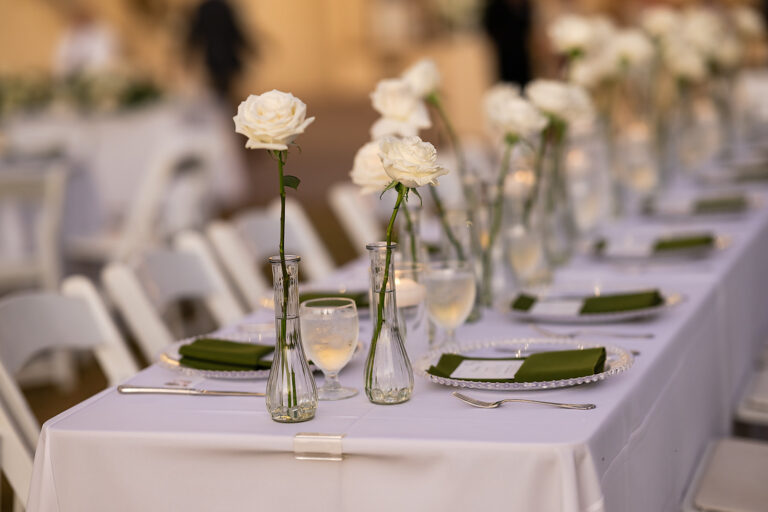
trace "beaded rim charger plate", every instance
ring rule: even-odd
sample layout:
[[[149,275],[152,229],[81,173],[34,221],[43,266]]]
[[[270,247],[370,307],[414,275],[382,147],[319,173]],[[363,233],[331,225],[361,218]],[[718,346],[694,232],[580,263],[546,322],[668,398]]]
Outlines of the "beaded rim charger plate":
[[[629,351],[621,347],[599,343],[571,340],[530,338],[532,339],[523,339],[490,340],[432,350],[416,362],[415,369],[419,375],[436,384],[462,388],[487,390],[522,391],[561,388],[601,381],[608,377],[628,370],[633,365],[633,356]],[[547,381],[521,382],[500,382],[472,381],[441,377],[427,373],[428,368],[437,363],[443,353],[470,355],[474,352],[483,351],[487,354],[492,351],[500,357],[524,357],[537,352],[568,350],[579,350],[604,347],[606,351],[604,371],[596,374],[572,378]]]

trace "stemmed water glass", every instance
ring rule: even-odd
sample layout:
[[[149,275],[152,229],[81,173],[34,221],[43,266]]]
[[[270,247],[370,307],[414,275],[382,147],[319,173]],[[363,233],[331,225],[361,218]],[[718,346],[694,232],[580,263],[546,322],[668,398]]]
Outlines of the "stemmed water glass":
[[[423,281],[426,287],[426,299],[427,309],[430,319],[446,331],[446,336],[444,344],[452,344],[456,343],[455,330],[466,321],[472,310],[476,295],[476,288],[474,271],[470,263],[465,261],[447,261],[431,263],[427,265]]]
[[[320,298],[305,301],[300,306],[300,315],[302,342],[308,358],[324,373],[325,379],[323,386],[317,389],[319,400],[339,400],[355,396],[358,392],[355,388],[342,387],[337,375],[351,359],[358,344],[358,315],[355,303],[352,299],[342,298]]]

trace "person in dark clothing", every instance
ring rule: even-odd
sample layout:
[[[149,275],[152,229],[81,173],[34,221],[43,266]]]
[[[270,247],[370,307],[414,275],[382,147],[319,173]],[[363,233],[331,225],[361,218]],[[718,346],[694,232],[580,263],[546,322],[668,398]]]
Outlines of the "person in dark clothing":
[[[487,33],[495,46],[500,80],[506,82],[515,82],[523,87],[531,78],[531,66],[529,48],[529,41],[532,24],[532,10],[529,0],[488,0],[483,17],[483,23]]]
[[[249,53],[256,54],[256,49],[246,38],[238,23],[236,13],[226,0],[203,0],[196,9],[191,20],[187,42],[188,51],[192,54],[201,54],[210,83],[216,93],[224,100],[232,100],[232,89],[233,83],[243,69],[243,56]]]

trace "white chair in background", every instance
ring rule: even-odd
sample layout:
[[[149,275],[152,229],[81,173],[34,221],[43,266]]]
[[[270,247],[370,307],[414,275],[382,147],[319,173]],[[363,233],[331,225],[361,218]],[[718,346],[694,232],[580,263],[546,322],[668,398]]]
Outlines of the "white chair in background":
[[[266,263],[268,257],[278,253],[279,233],[280,203],[277,199],[268,208],[251,210],[239,215],[231,222],[221,220],[211,223],[206,231],[218,260],[224,268],[249,309],[254,310],[263,305],[261,300],[268,287],[267,281],[260,272],[260,263]],[[286,224],[285,249],[287,254],[296,254],[302,256],[301,271],[311,280],[323,279],[332,273],[335,267],[330,254],[323,244],[305,212],[297,202],[289,199],[286,203]]]
[[[5,234],[17,240],[6,240],[0,231],[0,292],[23,288],[40,288],[55,290],[59,283],[60,275],[60,232],[66,176],[62,170],[54,168],[43,171],[0,171],[0,204],[3,208],[0,217],[5,213],[9,218],[5,219],[9,229],[14,232]],[[33,228],[31,232],[26,224]]]
[[[735,414],[735,418],[742,423],[749,425],[768,426],[768,367],[764,367],[754,372],[736,409]]]
[[[13,417],[4,405],[0,402],[0,459],[0,467],[14,494],[14,511],[24,510],[30,486],[33,468],[34,452],[34,447],[29,445],[24,439],[14,424]]]
[[[205,231],[216,257],[228,276],[233,288],[238,294],[247,308],[253,311],[260,307],[262,299],[268,291],[269,284],[260,271],[254,256],[243,237],[230,221],[217,220],[210,223]]]
[[[365,255],[367,243],[382,239],[383,233],[382,224],[377,206],[373,201],[383,203],[377,195],[362,195],[360,187],[350,182],[341,182],[330,186],[328,193],[328,201],[331,208],[353,246],[359,255]]]
[[[200,299],[219,326],[232,323],[245,315],[215,264],[207,248],[202,249],[209,255],[200,257],[201,240],[188,232],[177,239],[176,244],[181,250],[158,250],[148,252],[135,267],[119,262],[110,263],[102,272],[102,280],[106,291],[134,335],[145,357],[150,361],[162,350],[176,339],[170,326],[164,322],[163,315],[171,305],[182,299]]]
[[[202,225],[209,216],[209,208],[205,200],[206,196],[205,176],[201,176],[211,164],[205,145],[199,147],[186,144],[172,143],[160,151],[150,169],[146,172],[132,205],[118,229],[75,239],[68,244],[68,255],[75,260],[88,262],[127,261],[139,255],[144,251],[157,245],[163,238],[177,230]]]
[[[768,486],[766,486],[766,475],[768,475],[768,443],[744,439],[728,438],[716,441],[710,444],[701,460],[683,501],[682,512],[734,511],[745,512],[764,512],[768,503]]]

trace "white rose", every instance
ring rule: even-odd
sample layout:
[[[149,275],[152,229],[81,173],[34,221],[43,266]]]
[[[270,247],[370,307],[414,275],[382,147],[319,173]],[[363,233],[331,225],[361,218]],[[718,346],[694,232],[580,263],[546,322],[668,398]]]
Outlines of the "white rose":
[[[617,68],[614,64],[613,58],[606,52],[599,52],[601,53],[574,62],[569,68],[569,81],[573,83],[589,89],[593,88],[616,74]]]
[[[593,46],[602,45],[608,43],[615,33],[616,29],[615,25],[611,19],[604,15],[592,15],[589,19],[592,26],[593,36]]]
[[[671,34],[680,27],[681,21],[678,12],[669,7],[660,5],[644,9],[641,15],[640,26],[652,37],[658,39],[664,38]]]
[[[387,135],[413,136],[417,134],[419,129],[431,128],[431,124],[426,106],[420,97],[416,96],[412,88],[404,79],[387,79],[379,82],[371,97],[374,109],[383,116],[371,127],[371,135],[374,140]]]
[[[409,84],[413,92],[419,97],[424,98],[437,90],[440,84],[441,79],[439,71],[434,61],[430,59],[422,59],[414,64],[404,72],[401,78]]]
[[[733,9],[731,15],[737,30],[742,37],[746,39],[757,39],[763,37],[765,33],[765,26],[764,21],[759,12],[748,6],[741,6]]]
[[[314,121],[314,117],[306,119],[306,105],[290,93],[285,93],[277,90],[273,90],[259,95],[251,95],[239,105],[237,115],[233,117],[235,125],[235,131],[248,137],[246,147],[252,149],[286,150],[289,144],[294,140],[296,136],[304,132],[305,128]]]
[[[663,54],[665,66],[673,76],[680,80],[696,83],[700,82],[707,76],[707,67],[706,60],[698,50],[687,42],[679,37],[669,38],[665,43]]]
[[[566,54],[576,52],[585,53],[592,47],[595,35],[593,26],[589,19],[582,16],[572,14],[568,14],[559,17],[549,26],[547,32],[550,40],[555,50],[559,53]]]
[[[592,104],[586,91],[580,86],[553,80],[537,79],[528,84],[525,89],[525,93],[529,100],[541,111],[568,123],[573,123],[592,116],[593,110]]]
[[[682,37],[697,49],[705,59],[712,59],[725,32],[724,28],[719,17],[715,11],[711,9],[699,6],[700,7],[690,8],[684,11],[680,33]]]
[[[504,82],[499,82],[486,91],[483,98],[483,103],[487,118],[490,118],[492,112],[497,109],[504,107],[502,106],[512,99],[520,97],[520,88],[516,84]]]
[[[742,56],[742,48],[738,39],[733,36],[726,36],[719,44],[714,55],[714,60],[720,70],[732,70],[738,67]]]
[[[654,53],[654,46],[647,36],[639,30],[635,29],[627,29],[617,32],[612,41],[610,46],[610,50],[614,64],[622,67],[635,68],[646,66],[652,58]]]
[[[429,184],[437,185],[437,177],[447,174],[449,172],[437,164],[437,154],[433,145],[423,141],[417,136],[401,138],[389,136],[382,139],[379,146],[379,155],[386,173],[391,179],[397,181],[406,187],[413,188]]]
[[[386,173],[379,155],[379,141],[373,141],[365,144],[358,150],[354,158],[353,168],[350,174],[351,180],[357,185],[361,187],[364,194],[380,192],[391,182],[391,178]]]
[[[530,102],[518,96],[508,98],[505,102],[493,105],[486,112],[489,126],[493,132],[503,137],[509,135],[526,138],[539,134],[546,126],[548,121]]]

